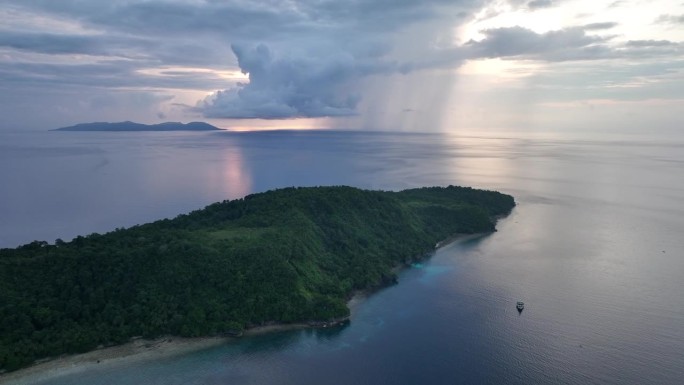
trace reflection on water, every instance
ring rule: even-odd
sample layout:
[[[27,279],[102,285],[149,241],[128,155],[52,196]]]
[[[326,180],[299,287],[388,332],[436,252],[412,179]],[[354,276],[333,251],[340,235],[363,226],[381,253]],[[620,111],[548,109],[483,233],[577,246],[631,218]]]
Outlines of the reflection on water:
[[[243,150],[231,137],[217,142],[213,136],[178,133],[159,135],[148,133],[81,133],[74,135],[50,132],[46,133],[3,133],[0,157],[0,178],[3,182],[0,192],[0,247],[8,247],[38,239],[52,241],[56,238],[70,239],[76,235],[107,231],[176,215],[200,208],[216,201],[239,198],[253,191],[252,174],[244,159]]]
[[[684,376],[684,286],[684,237],[684,140],[675,137],[665,141],[622,138],[482,137],[435,134],[394,134],[305,131],[301,132],[130,134],[76,133],[6,134],[0,148],[0,245],[12,246],[35,239],[63,238],[177,215],[213,202],[279,187],[346,184],[365,188],[396,189],[426,185],[462,184],[514,194],[519,205],[494,234],[448,245],[436,253],[434,257],[401,273],[399,284],[376,293],[354,308],[351,324],[345,328],[315,331],[301,330],[249,338],[196,353],[54,379],[44,384],[417,384],[485,383],[636,384],[679,384]],[[519,299],[527,304],[522,315],[514,307]]]
[[[252,186],[251,175],[244,162],[242,152],[240,148],[236,146],[231,146],[220,151],[220,165],[217,169],[208,171],[209,173],[207,190],[221,192],[225,199],[235,199],[243,197],[252,192]]]

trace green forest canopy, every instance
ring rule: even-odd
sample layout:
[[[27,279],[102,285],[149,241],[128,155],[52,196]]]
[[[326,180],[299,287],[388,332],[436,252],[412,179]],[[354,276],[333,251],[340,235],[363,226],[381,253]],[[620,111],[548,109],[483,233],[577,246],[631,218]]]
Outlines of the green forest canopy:
[[[285,323],[332,319],[349,315],[346,302],[354,291],[377,287],[393,280],[392,268],[426,255],[438,242],[456,234],[494,231],[495,217],[508,214],[514,205],[513,197],[496,192],[450,186],[413,189],[399,192],[369,191],[348,187],[287,188],[247,196],[242,199],[217,203],[185,215],[106,233],[80,236],[69,242],[58,240],[53,244],[37,241],[12,249],[0,249],[0,370],[14,370],[32,363],[37,359],[92,350],[98,346],[124,343],[134,336],[154,337],[164,335],[196,336],[215,335],[270,322]]]

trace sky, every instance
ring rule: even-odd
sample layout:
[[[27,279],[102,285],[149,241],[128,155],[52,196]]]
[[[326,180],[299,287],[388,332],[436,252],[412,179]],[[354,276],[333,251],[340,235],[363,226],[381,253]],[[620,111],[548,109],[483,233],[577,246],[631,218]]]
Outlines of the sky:
[[[678,131],[684,124],[684,0],[421,0],[91,0],[0,0],[0,129],[41,130],[94,121],[136,121],[144,123],[206,121],[226,129],[320,128],[444,132],[465,132],[513,129],[555,131],[628,129],[643,133],[655,128]]]

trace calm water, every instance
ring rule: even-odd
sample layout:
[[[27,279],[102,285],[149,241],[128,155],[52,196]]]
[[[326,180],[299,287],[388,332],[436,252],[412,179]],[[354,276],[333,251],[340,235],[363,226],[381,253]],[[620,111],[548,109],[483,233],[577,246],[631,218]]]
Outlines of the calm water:
[[[221,200],[283,186],[344,184],[367,188],[398,189],[426,185],[458,184],[498,190],[514,195],[519,205],[509,217],[500,221],[497,233],[449,245],[436,253],[432,259],[401,273],[400,284],[375,294],[355,308],[350,326],[340,329],[320,331],[304,330],[261,336],[186,355],[57,378],[41,384],[449,384],[457,383],[682,384],[684,373],[684,139],[658,139],[633,136],[561,139],[526,134],[482,137],[433,134],[396,134],[319,132],[213,133],[0,133],[0,246],[8,247],[38,239],[70,238],[78,234],[106,231],[188,211]],[[515,309],[516,300],[525,300],[526,308],[520,316]]]

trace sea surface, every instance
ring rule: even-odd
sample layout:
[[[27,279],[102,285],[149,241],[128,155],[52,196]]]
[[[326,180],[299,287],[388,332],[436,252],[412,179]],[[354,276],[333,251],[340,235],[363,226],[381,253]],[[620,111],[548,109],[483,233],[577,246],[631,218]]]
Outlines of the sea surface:
[[[12,247],[35,240],[55,241],[174,216],[218,201],[285,186],[350,185],[365,188],[393,190],[430,185],[465,185],[513,194],[518,205],[510,216],[499,221],[497,232],[452,243],[438,250],[433,257],[400,273],[399,284],[377,292],[354,307],[350,325],[341,328],[291,331],[251,337],[189,354],[91,370],[52,379],[39,384],[166,384],[684,384],[684,136],[637,134],[580,135],[525,133],[480,134],[372,133],[336,131],[274,131],[270,132],[141,133],[0,132],[0,247]],[[522,313],[516,312],[515,303],[521,300],[527,305]]]

